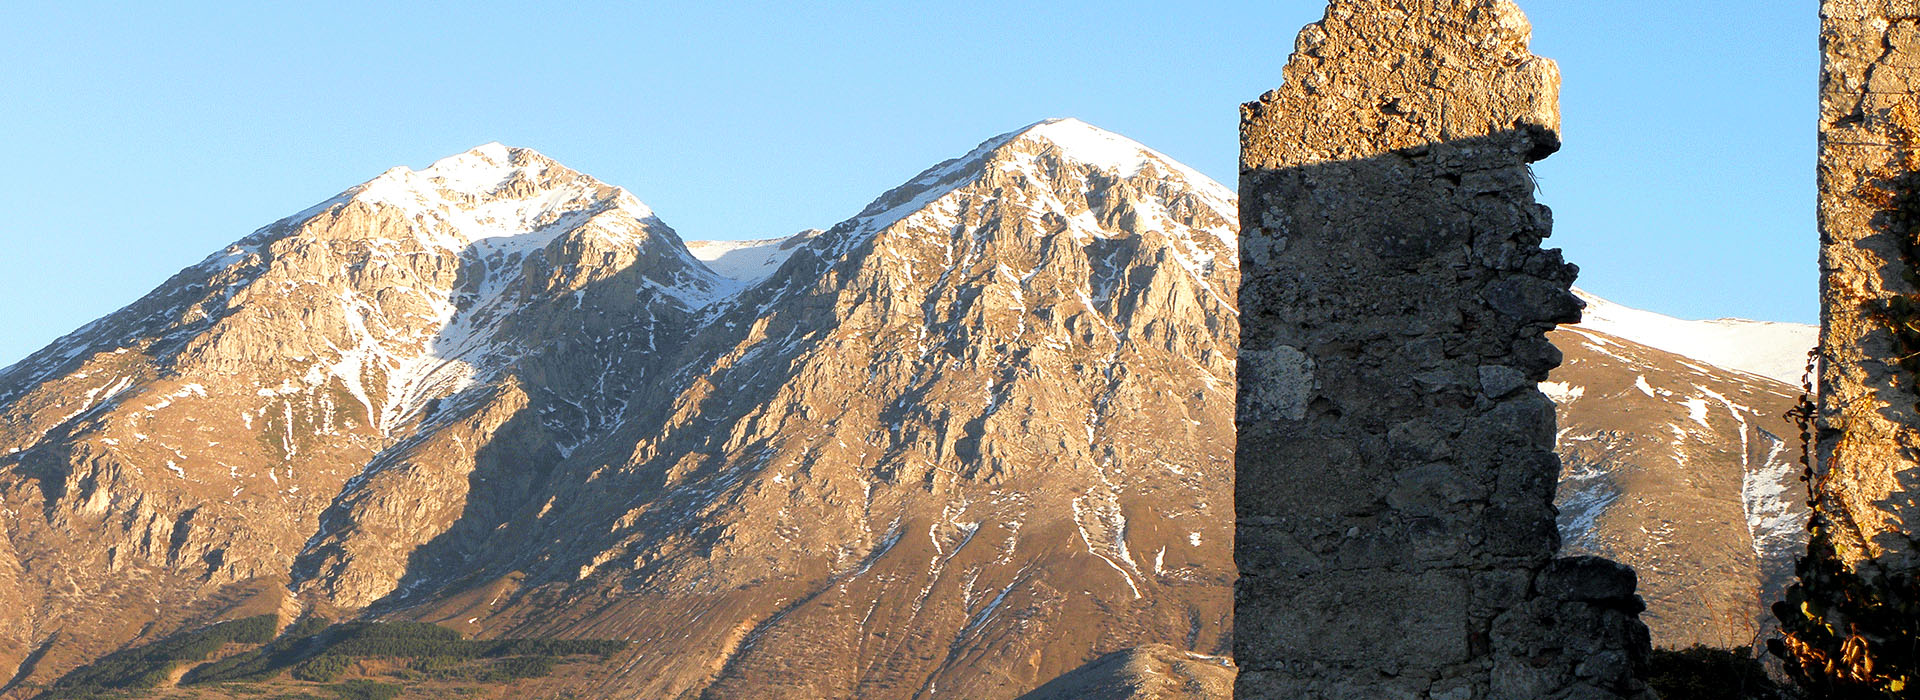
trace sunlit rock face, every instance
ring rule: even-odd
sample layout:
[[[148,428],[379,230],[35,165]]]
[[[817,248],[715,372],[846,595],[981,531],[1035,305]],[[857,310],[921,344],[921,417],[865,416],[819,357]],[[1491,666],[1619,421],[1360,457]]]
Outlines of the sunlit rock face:
[[[1920,31],[1911,6],[1883,0],[1824,0],[1821,4],[1822,25],[1818,171],[1823,365],[1819,378],[1818,447],[1824,508],[1833,514],[1833,541],[1849,565],[1873,559],[1888,571],[1920,566],[1920,548],[1912,538],[1920,521],[1920,392],[1916,392],[1912,302],[1920,292],[1911,221],[1920,167],[1920,117],[1912,98],[1920,89]]]
[[[433,620],[473,633],[628,638],[638,643],[593,695],[649,698],[705,692],[724,697],[1015,697],[1106,652],[1161,641],[1206,654],[1224,653],[1228,626],[1231,403],[1237,331],[1233,195],[1201,175],[1129,140],[1068,119],[1008,133],[914,178],[840,225],[760,246],[697,246],[711,267],[636,198],[526,150],[487,145],[416,171],[399,168],[242,239],[125,309],[76,332],[0,375],[0,488],[5,488],[8,665],[41,682],[119,645],[239,612],[378,614]]]

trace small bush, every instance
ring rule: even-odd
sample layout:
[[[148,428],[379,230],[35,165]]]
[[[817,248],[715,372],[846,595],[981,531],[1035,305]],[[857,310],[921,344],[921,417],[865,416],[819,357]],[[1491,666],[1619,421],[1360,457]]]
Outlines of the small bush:
[[[494,668],[500,673],[510,679],[518,679],[544,677],[550,675],[555,665],[555,658],[551,656],[522,656],[503,659],[494,663]]]
[[[349,658],[329,653],[308,659],[293,668],[291,675],[298,680],[323,683],[333,681],[346,671],[352,662]]]
[[[390,700],[398,695],[401,690],[401,686],[364,680],[352,680],[336,685],[330,686],[326,689],[342,700]]]
[[[458,658],[446,656],[429,656],[415,659],[409,663],[409,669],[429,674],[442,674],[456,670],[465,664],[464,660]]]

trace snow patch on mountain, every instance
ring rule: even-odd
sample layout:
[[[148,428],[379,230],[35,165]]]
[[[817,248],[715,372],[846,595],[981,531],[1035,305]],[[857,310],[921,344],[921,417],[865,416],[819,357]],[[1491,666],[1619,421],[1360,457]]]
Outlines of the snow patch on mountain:
[[[1795,501],[1799,499],[1797,475],[1801,468],[1797,461],[1787,455],[1787,441],[1763,430],[1759,436],[1767,442],[1768,450],[1761,464],[1749,466],[1742,476],[1742,503],[1755,554],[1763,559],[1775,559],[1790,561],[1793,553],[1804,548],[1804,532],[1809,515],[1804,509],[1795,507]]]
[[[743,283],[751,283],[767,277],[780,267],[791,255],[808,241],[822,233],[820,229],[809,229],[796,235],[782,238],[730,241],[693,241],[685,243],[689,252],[713,271],[721,276]]]
[[[1603,465],[1569,458],[1563,465],[1556,505],[1559,509],[1558,525],[1563,541],[1563,548],[1581,548],[1592,549],[1600,544],[1598,526],[1600,517],[1623,495],[1621,487]]]
[[[1539,389],[1557,404],[1566,404],[1579,399],[1585,394],[1585,387],[1573,385],[1567,382],[1560,382],[1551,381],[1538,383]]]
[[[1807,351],[1817,344],[1818,327],[1813,325],[1727,318],[1701,321],[1689,321],[1620,305],[1576,288],[1574,292],[1587,304],[1579,326],[1636,342],[1723,368],[1750,373],[1798,386],[1805,364]]]

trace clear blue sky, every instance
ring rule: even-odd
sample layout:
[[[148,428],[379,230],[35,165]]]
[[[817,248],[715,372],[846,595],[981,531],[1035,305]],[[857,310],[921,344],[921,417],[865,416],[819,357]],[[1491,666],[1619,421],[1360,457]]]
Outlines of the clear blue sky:
[[[490,140],[532,148],[634,193],[689,239],[773,237],[837,222],[900,181],[991,136],[1044,118],[1069,115],[1134,138],[1233,186],[1239,103],[1277,85],[1296,31],[1323,11],[1316,0],[1269,0],[1201,6],[1170,2],[1036,3],[985,0],[965,3],[754,3],[517,4],[390,7],[385,3],[234,3],[232,7],[18,2],[0,10],[0,136],[9,160],[0,171],[0,366],[121,306],[228,242],[399,164],[417,167]],[[1689,318],[1728,316],[1811,322],[1817,314],[1813,178],[1817,16],[1807,2],[1521,0],[1535,24],[1534,51],[1561,62],[1565,150],[1538,166],[1544,200],[1556,210],[1558,244],[1583,268],[1581,286],[1622,303]]]

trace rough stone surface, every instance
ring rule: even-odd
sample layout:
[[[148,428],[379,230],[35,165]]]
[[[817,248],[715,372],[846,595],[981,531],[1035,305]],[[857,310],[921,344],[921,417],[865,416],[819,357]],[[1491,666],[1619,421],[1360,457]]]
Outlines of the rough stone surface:
[[[1845,514],[1835,532],[1845,558],[1890,558],[1912,565],[1913,543],[1900,533],[1913,531],[1920,460],[1920,412],[1916,412],[1915,376],[1889,360],[1912,351],[1897,347],[1885,309],[1890,300],[1913,295],[1912,231],[1897,231],[1891,212],[1897,199],[1915,197],[1915,171],[1920,169],[1920,114],[1912,100],[1920,83],[1920,20],[1911,1],[1828,0],[1821,5],[1823,62],[1820,99],[1819,218],[1821,237],[1823,367],[1819,387],[1819,461],[1824,474],[1822,499]]]
[[[1529,163],[1557,150],[1557,68],[1528,52],[1529,24],[1512,2],[1334,0],[1323,20],[1302,30],[1282,87],[1243,107],[1241,181],[1243,349],[1238,414],[1235,656],[1238,698],[1517,698],[1648,697],[1635,672],[1644,667],[1648,641],[1629,579],[1586,560],[1555,565],[1553,403],[1534,387],[1561,359],[1544,335],[1558,323],[1578,321],[1580,303],[1568,290],[1576,269],[1538,244],[1551,230],[1549,210],[1533,202]],[[1256,366],[1277,357],[1283,368]]]

